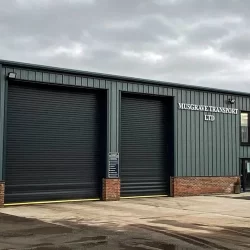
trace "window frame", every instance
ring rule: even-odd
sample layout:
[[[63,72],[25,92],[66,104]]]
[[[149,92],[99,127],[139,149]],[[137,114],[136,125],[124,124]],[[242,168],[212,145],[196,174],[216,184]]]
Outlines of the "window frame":
[[[243,146],[250,146],[250,111],[246,111],[242,110],[240,113],[240,145]],[[248,115],[248,125],[249,123],[248,128],[248,142],[242,142],[242,133],[241,126],[242,128],[241,121],[241,114],[243,113],[247,113]]]

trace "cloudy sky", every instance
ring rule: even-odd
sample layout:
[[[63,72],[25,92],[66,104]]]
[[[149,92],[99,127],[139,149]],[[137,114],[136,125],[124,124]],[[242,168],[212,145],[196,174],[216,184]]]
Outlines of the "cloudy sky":
[[[250,92],[250,0],[1,0],[0,17],[0,58],[3,59],[92,71],[188,84],[230,89]]]

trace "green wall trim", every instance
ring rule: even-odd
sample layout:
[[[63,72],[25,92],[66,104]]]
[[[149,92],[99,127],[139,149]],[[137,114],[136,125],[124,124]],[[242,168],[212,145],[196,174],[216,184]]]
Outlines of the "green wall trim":
[[[4,133],[5,115],[5,74],[4,69],[2,66],[2,64],[0,64],[0,181],[3,181],[4,162]]]

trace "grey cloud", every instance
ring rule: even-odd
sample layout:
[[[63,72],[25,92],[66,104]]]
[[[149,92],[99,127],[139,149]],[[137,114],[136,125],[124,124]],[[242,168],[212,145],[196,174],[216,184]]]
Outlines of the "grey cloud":
[[[250,20],[249,14],[250,0],[210,0],[206,1],[196,0],[107,0],[52,0],[2,0],[0,12],[0,57],[4,59],[23,61],[72,68],[117,74],[185,83],[246,90],[248,85],[248,73],[250,65],[249,52],[250,33],[248,31]]]
[[[210,45],[214,43],[215,43],[218,38],[222,39],[222,38],[227,36],[230,32],[230,29],[228,29],[222,26],[217,25],[217,26],[206,25],[202,25],[195,28],[193,29],[188,32],[187,37],[190,43],[199,44],[203,44]]]
[[[138,27],[124,28],[116,28],[115,30],[111,28],[105,29],[101,26],[95,27],[89,31],[90,35],[95,39],[102,41],[109,44],[112,44],[121,48],[140,49],[151,49],[157,46],[160,41],[160,37],[164,36],[170,39],[176,39],[178,36],[177,32],[171,27],[161,22],[155,18],[150,17],[143,21],[142,20]]]
[[[243,33],[236,33],[234,36],[229,38],[225,40],[221,44],[221,49],[222,51],[226,51],[232,55],[232,56],[244,58],[250,58],[250,32],[246,31]]]

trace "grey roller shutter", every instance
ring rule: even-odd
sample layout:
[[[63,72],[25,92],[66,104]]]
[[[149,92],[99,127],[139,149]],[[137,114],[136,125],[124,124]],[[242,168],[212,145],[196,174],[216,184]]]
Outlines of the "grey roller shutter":
[[[169,185],[169,178],[167,169],[166,136],[165,104],[162,98],[159,99],[148,97],[132,95],[122,95],[121,106],[121,171],[121,196],[162,195],[167,194]]]
[[[103,158],[105,153],[105,110],[102,110],[105,105],[105,95],[94,92],[86,91],[79,89],[18,84],[9,84],[8,94],[6,168],[5,174],[6,188],[6,202],[30,201],[88,198],[99,198],[101,190],[101,180],[105,167],[105,159]]]

